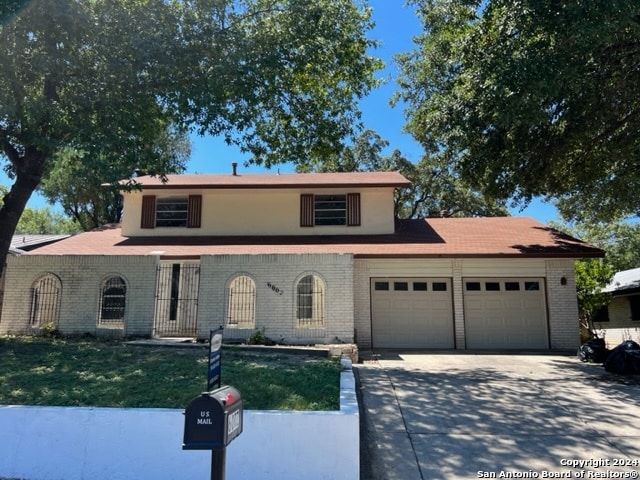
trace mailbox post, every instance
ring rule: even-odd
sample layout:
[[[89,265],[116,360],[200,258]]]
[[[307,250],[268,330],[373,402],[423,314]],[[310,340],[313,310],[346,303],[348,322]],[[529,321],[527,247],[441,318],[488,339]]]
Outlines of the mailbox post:
[[[225,476],[226,450],[227,445],[241,433],[243,428],[243,405],[240,392],[231,386],[224,386],[210,392],[205,392],[191,401],[185,411],[185,425],[182,449],[187,450],[212,450],[211,480],[224,480]]]

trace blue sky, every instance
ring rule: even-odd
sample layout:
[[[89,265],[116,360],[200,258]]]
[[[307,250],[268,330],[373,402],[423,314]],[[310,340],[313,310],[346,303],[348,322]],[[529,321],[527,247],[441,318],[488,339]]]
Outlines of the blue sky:
[[[369,0],[369,4],[373,9],[373,19],[376,25],[368,36],[381,42],[381,46],[371,53],[385,60],[386,68],[378,73],[379,77],[386,80],[385,84],[361,101],[361,106],[365,127],[378,132],[382,137],[390,142],[390,149],[399,149],[410,161],[419,161],[422,152],[421,147],[407,134],[402,132],[404,121],[402,105],[391,108],[389,101],[398,86],[393,82],[397,74],[397,69],[392,60],[393,55],[411,50],[413,37],[420,33],[420,24],[412,8],[404,6],[404,0]],[[261,167],[244,168],[241,163],[249,158],[237,148],[228,146],[217,138],[193,136],[192,154],[186,170],[190,173],[226,173],[231,171],[231,162],[236,161],[240,164],[239,171],[255,173],[269,172]],[[514,215],[523,215],[530,216],[544,223],[557,219],[557,212],[551,205],[536,201],[522,211],[517,208],[510,211]],[[27,206],[38,209],[47,203],[40,195],[35,194]],[[9,186],[11,181],[0,171],[0,184]],[[292,165],[284,165],[279,168],[284,172],[293,170]]]

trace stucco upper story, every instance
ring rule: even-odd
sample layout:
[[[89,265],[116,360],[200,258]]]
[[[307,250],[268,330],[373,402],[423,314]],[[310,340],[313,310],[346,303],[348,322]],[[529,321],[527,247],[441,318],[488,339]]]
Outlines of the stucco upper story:
[[[394,232],[394,190],[399,187],[408,187],[411,183],[398,172],[356,172],[344,173],[222,175],[168,175],[165,181],[156,177],[144,176],[133,179],[140,189],[123,192],[122,234],[129,237],[148,236],[239,236],[262,235],[294,235],[298,236],[390,234]]]

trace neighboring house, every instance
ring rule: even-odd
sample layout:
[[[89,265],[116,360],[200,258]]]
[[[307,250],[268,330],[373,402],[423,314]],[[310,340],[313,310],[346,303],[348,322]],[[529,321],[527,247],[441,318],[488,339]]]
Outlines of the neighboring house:
[[[121,225],[108,225],[9,260],[7,275],[8,298],[0,324],[0,332],[29,333],[51,324],[64,333],[89,333],[101,335],[189,336],[207,338],[210,330],[223,325],[225,339],[245,340],[258,329],[275,341],[293,344],[356,342],[363,348],[469,349],[526,350],[575,349],[579,342],[574,267],[575,258],[602,256],[604,252],[528,218],[442,218],[397,221],[394,217],[393,191],[410,183],[397,172],[234,175],[169,175],[166,182],[147,176],[136,178],[142,189],[124,193],[124,213]]]
[[[71,236],[70,234],[17,234],[12,237],[11,248],[21,252],[31,251],[67,238]]]
[[[20,235],[13,235],[9,251],[9,256],[20,255],[26,252],[61,240],[70,236],[71,235],[43,235],[24,234]],[[4,271],[0,275],[0,312],[1,314],[3,302],[5,278]]]
[[[609,285],[602,290],[611,294],[611,299],[607,307],[600,310],[593,320],[594,327],[600,336],[604,336],[608,348],[612,348],[626,340],[633,340],[640,343],[640,268],[616,272]]]

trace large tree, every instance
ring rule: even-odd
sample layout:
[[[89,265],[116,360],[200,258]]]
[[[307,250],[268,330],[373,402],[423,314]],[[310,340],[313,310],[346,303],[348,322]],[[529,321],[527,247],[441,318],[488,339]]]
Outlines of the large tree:
[[[407,102],[407,128],[430,152],[447,153],[444,157],[465,179],[495,198],[514,198],[526,201],[535,196],[562,198],[564,213],[576,216],[609,219],[640,212],[640,79],[640,6],[636,0],[596,1],[502,0],[413,0],[425,30],[416,40],[415,51],[399,56],[401,90],[397,98]]]
[[[122,198],[118,181],[131,177],[140,172],[132,171],[130,166],[114,164],[106,158],[98,162],[88,162],[85,153],[74,149],[66,148],[55,154],[52,168],[43,179],[39,190],[51,204],[57,204],[61,206],[65,214],[79,224],[83,230],[87,231],[108,223],[116,223],[120,221],[122,213]],[[157,131],[156,149],[153,153],[154,157],[163,157],[163,168],[161,173],[182,173],[186,168],[186,164],[191,151],[191,143],[184,133],[173,128]],[[154,174],[153,171],[143,173]]]
[[[67,234],[76,233],[81,230],[79,224],[72,219],[67,218],[63,214],[53,211],[48,207],[36,209],[26,207],[17,226],[15,234]],[[2,198],[8,193],[8,189],[4,186],[0,184],[0,208],[2,205]]]
[[[90,167],[107,162],[116,169],[136,167],[162,175],[166,171],[163,159],[152,154],[157,133],[168,125],[193,126],[201,133],[218,135],[252,153],[255,161],[269,164],[325,155],[341,148],[341,141],[358,125],[357,101],[376,84],[373,74],[381,63],[366,52],[373,42],[365,37],[370,27],[369,10],[346,0],[33,0],[10,2],[10,8],[0,10],[0,143],[8,172],[15,180],[0,210],[0,270],[4,264],[10,240],[27,201],[64,147],[83,152],[84,163]]]
[[[395,214],[397,218],[410,218],[452,216],[503,216],[508,214],[503,202],[488,199],[462,181],[456,173],[445,167],[432,156],[426,155],[417,163],[413,163],[404,156],[400,150],[395,149],[388,155],[383,154],[390,144],[373,130],[365,130],[355,138],[354,142],[341,152],[313,161],[303,162],[298,165],[298,171],[344,172],[365,171],[398,171],[411,181],[411,187],[395,190]]]
[[[610,300],[610,294],[600,292],[604,287],[609,284],[614,274],[619,271],[640,267],[640,224],[622,221],[603,223],[594,223],[586,221],[570,224],[551,224],[554,228],[563,231],[592,244],[604,250],[606,255],[604,259],[584,259],[576,261],[576,281],[579,307],[581,312],[581,321],[585,331],[592,333],[594,329],[592,317],[600,308],[606,306]]]
[[[640,267],[640,224],[626,221],[616,221],[618,222],[600,223],[585,222],[570,224],[553,224],[552,226],[573,236],[581,239],[604,250],[606,255],[604,260],[611,268],[613,272],[631,269]]]

